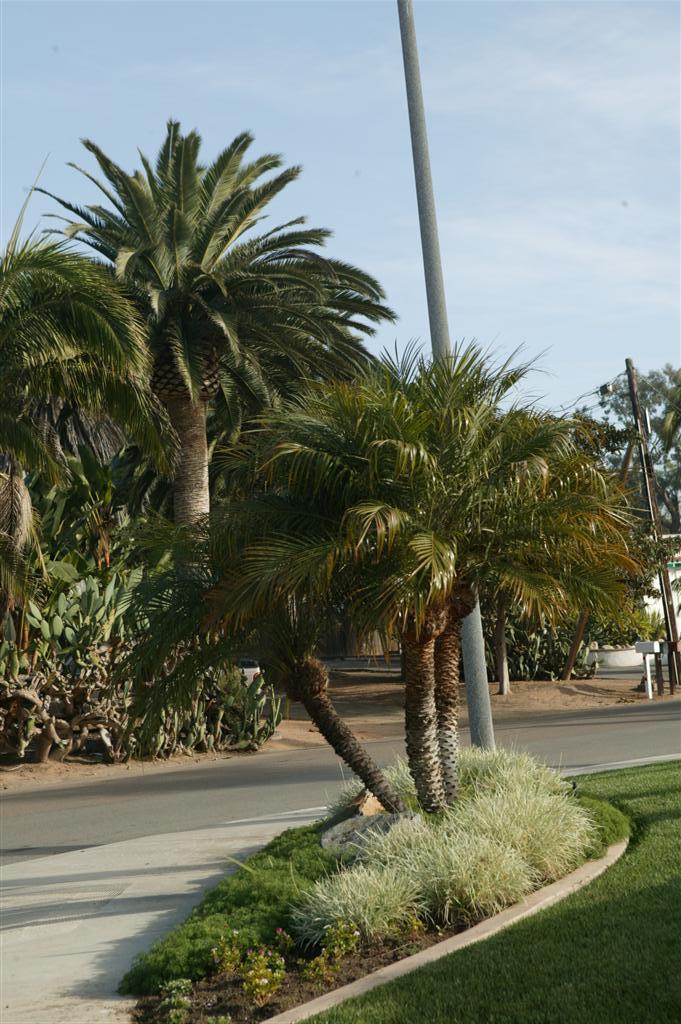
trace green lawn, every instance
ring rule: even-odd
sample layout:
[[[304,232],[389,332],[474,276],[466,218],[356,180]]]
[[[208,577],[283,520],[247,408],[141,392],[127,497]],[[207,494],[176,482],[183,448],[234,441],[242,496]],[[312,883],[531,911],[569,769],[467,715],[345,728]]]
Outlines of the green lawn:
[[[650,766],[579,778],[579,793],[611,801],[633,820],[631,845],[622,859],[595,882],[558,905],[499,934],[360,998],[312,1019],[315,1024],[517,1024],[677,1024],[681,1021],[681,762]]]

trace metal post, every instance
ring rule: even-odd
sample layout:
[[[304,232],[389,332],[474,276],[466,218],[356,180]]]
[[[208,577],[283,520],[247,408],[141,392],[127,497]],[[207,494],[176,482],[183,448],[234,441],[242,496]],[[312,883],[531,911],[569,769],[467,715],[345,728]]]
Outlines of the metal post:
[[[417,45],[414,23],[412,0],[397,0],[401,37],[416,189],[432,350],[434,359],[446,359],[451,352],[444,285],[428,146],[428,142]],[[462,623],[462,645],[472,743],[494,748],[494,737],[480,609],[478,601],[474,610]]]
[[[401,37],[410,128],[417,199],[432,350],[435,359],[445,359],[450,353],[450,345],[448,321],[431,170],[417,44],[413,16],[413,6],[411,0],[397,0]]]
[[[635,367],[632,358],[626,358],[626,368],[631,402],[638,438],[639,453],[644,485],[644,489],[648,511],[656,540],[662,540],[662,526],[655,486],[655,474],[647,440],[647,432],[642,416],[638,395],[638,385]],[[666,627],[670,691],[673,695],[679,682],[679,640],[673,593],[668,569],[665,565],[660,567],[659,578]]]
[[[485,647],[479,600],[473,610],[462,622],[461,630],[462,650],[469,719],[469,727],[472,745],[488,749],[495,749],[495,741],[486,666]]]

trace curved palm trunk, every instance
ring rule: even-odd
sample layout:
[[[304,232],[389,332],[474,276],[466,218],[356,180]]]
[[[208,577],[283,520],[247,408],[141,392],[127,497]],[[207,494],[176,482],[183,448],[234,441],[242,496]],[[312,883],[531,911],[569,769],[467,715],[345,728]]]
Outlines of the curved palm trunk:
[[[178,437],[179,445],[173,479],[174,523],[179,526],[189,525],[209,513],[210,507],[207,434],[206,429],[206,401],[200,400],[194,404],[188,396],[165,400],[170,419]]]
[[[495,659],[499,688],[498,693],[505,696],[511,693],[510,684],[506,636],[506,603],[501,596],[498,602],[495,629]]]
[[[284,682],[288,695],[293,699],[301,702],[322,735],[336,752],[360,779],[368,790],[377,798],[386,810],[398,813],[405,810],[405,805],[363,746],[359,742],[352,731],[338,715],[328,694],[328,674],[324,665],[316,659],[311,658],[297,664],[287,676]]]
[[[406,682],[405,689],[405,724],[407,757],[419,801],[426,812],[435,813],[444,809],[446,805],[438,737],[438,726],[435,696],[435,648],[436,638],[444,623],[434,618],[418,632],[412,627],[405,630],[402,636],[402,645],[404,653]]]

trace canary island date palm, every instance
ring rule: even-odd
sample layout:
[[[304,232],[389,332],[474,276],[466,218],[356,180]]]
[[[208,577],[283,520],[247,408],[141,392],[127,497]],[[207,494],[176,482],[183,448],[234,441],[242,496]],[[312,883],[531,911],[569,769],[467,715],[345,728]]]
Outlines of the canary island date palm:
[[[587,546],[581,562],[573,571],[587,579],[597,563],[599,572],[592,587],[616,585],[616,558],[626,559],[626,517],[618,501],[608,505],[597,468],[572,453],[570,425],[526,408],[502,406],[529,367],[498,366],[473,346],[431,366],[413,355],[375,367],[350,386],[341,382],[313,388],[285,409],[269,414],[255,439],[262,473],[267,473],[275,494],[255,499],[250,514],[258,517],[264,531],[249,585],[280,588],[282,594],[299,584],[329,586],[340,578],[359,628],[379,627],[400,632],[406,661],[405,720],[408,756],[420,801],[427,811],[437,811],[456,798],[457,704],[461,621],[474,605],[476,587],[493,571],[512,592],[537,601],[556,582],[554,554],[537,564],[537,552],[558,546],[566,532]],[[554,484],[549,510],[537,511],[546,497],[535,481],[546,480],[551,460],[574,460]],[[522,509],[513,492],[533,486],[533,498]],[[576,474],[588,494],[583,500],[572,479]],[[275,502],[277,515],[267,517],[266,507]]]
[[[142,168],[129,175],[89,139],[83,145],[96,160],[104,181],[78,168],[103,193],[105,204],[81,206],[58,199],[71,216],[65,218],[67,235],[77,237],[114,266],[117,275],[136,290],[149,330],[153,358],[152,389],[166,406],[179,440],[180,450],[174,472],[174,516],[178,526],[193,521],[209,512],[209,453],[206,428],[207,409],[219,393],[230,402],[243,381],[256,377],[267,395],[286,394],[296,381],[309,377],[352,375],[367,358],[361,340],[378,321],[393,318],[377,282],[354,266],[319,254],[330,232],[305,226],[304,218],[297,218],[265,231],[257,230],[270,203],[300,174],[300,167],[282,168],[281,157],[266,153],[249,162],[245,159],[253,137],[242,132],[207,166],[199,162],[200,136],[194,131],[182,134],[179,123],[170,121],[155,165],[140,153]]]
[[[21,551],[31,527],[31,501],[23,480],[24,471],[38,471],[54,482],[68,475],[58,434],[38,408],[60,402],[118,422],[137,443],[167,469],[170,463],[162,439],[165,415],[148,388],[148,354],[144,326],[131,303],[104,266],[80,255],[65,243],[20,239],[23,210],[0,259],[0,392],[4,398],[0,416],[0,452],[3,462],[0,480],[0,562],[5,576],[1,583],[4,598],[0,613],[5,613],[11,592],[20,584]]]

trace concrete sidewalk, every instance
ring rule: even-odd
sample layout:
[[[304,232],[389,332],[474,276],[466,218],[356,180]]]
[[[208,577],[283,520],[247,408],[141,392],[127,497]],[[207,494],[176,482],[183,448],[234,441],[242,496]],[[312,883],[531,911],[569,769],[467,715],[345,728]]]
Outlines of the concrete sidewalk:
[[[2,896],[0,900],[1,1024],[95,1024],[99,1021],[127,1022],[135,1000],[116,996],[117,985],[135,957],[187,916],[205,890],[215,885],[229,869],[228,857],[243,859],[287,827],[305,823],[321,815],[322,807],[220,824],[212,828],[145,837],[11,864],[2,871]]]

